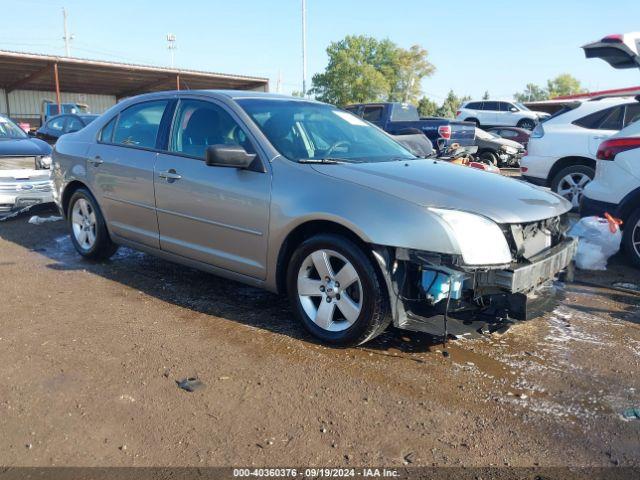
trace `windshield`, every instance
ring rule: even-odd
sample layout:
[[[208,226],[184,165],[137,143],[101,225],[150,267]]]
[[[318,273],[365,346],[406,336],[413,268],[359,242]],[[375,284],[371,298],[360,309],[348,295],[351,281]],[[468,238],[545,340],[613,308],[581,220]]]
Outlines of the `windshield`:
[[[22,129],[10,120],[8,118],[0,116],[0,139],[19,139],[26,138],[29,136]]]
[[[515,105],[521,110],[526,111],[530,111],[530,109],[523,104],[518,102],[515,102]]]
[[[268,99],[241,99],[236,102],[242,107],[262,131],[274,147],[285,157],[293,161],[333,159],[348,162],[375,162],[417,158],[405,148],[377,128],[350,113],[325,104],[290,100]]]

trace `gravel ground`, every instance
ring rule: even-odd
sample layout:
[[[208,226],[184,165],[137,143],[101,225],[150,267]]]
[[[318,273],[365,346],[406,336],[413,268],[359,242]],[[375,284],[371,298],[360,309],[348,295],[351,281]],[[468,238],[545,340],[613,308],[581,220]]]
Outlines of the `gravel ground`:
[[[83,261],[74,252],[63,222],[28,224],[29,214],[0,223],[0,466],[98,465],[103,466],[350,466],[374,465],[475,466],[583,466],[640,465],[640,420],[624,421],[620,412],[640,405],[640,296],[605,288],[614,281],[640,282],[639,271],[626,267],[620,257],[606,273],[578,274],[576,283],[559,285],[564,297],[558,308],[543,317],[516,325],[504,334],[449,342],[450,357],[442,356],[442,346],[429,336],[392,330],[362,348],[332,349],[316,344],[292,318],[286,299],[123,248],[110,262],[99,264]],[[197,376],[205,385],[191,394],[176,387],[176,380]],[[581,282],[595,282],[606,286],[598,287]]]

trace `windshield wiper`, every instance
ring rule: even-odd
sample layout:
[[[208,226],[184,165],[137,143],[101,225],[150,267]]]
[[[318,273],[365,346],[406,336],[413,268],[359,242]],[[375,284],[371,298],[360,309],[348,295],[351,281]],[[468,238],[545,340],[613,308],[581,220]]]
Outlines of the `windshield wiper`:
[[[299,159],[298,162],[299,163],[324,164],[341,164],[346,163],[346,162],[340,159],[334,158],[321,158],[319,159]]]

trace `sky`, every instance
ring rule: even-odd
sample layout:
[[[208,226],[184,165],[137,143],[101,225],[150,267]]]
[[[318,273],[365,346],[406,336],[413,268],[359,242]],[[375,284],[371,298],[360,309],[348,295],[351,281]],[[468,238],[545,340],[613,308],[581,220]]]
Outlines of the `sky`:
[[[569,73],[578,78],[587,89],[594,90],[640,85],[640,70],[614,70],[599,59],[586,60],[580,46],[608,34],[640,31],[640,0],[554,0],[517,1],[495,0],[472,1],[398,0],[307,0],[307,31],[308,87],[314,73],[323,71],[327,63],[326,46],[351,33],[389,39],[405,49],[416,43],[427,49],[437,72],[422,82],[423,94],[440,103],[451,88],[459,95],[482,96],[486,90],[494,98],[509,98],[530,82],[544,85],[548,79],[562,73]],[[271,91],[277,91],[278,77],[283,94],[302,89],[301,0],[195,0],[191,1],[141,0],[113,0],[96,2],[91,0],[0,0],[3,22],[0,31],[0,49],[64,55],[62,7],[67,9],[69,30],[74,37],[71,43],[71,55],[77,57],[169,66],[170,56],[166,40],[167,33],[176,34],[175,66],[180,68],[269,77]]]

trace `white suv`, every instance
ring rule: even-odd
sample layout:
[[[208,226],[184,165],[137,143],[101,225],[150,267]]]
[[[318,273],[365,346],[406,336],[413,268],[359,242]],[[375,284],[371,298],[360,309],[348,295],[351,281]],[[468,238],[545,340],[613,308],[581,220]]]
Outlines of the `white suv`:
[[[640,103],[631,98],[616,98],[589,101],[578,103],[568,110],[555,116],[540,124],[533,131],[527,147],[527,152],[520,162],[522,176],[528,181],[535,184],[548,187],[572,202],[576,211],[580,203],[584,188],[594,177],[596,165],[596,153],[601,142],[638,118],[640,114]]]
[[[596,175],[593,181],[589,183],[585,189],[580,211],[581,216],[602,215],[606,212],[623,220],[623,246],[636,266],[640,267],[640,119],[600,144],[597,153]]]
[[[539,121],[550,116],[548,113],[531,111],[525,106],[517,102],[485,100],[481,101],[475,101],[465,102],[456,113],[456,119],[473,122],[479,127],[483,128],[497,126],[514,126],[527,129],[532,130]]]

